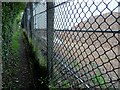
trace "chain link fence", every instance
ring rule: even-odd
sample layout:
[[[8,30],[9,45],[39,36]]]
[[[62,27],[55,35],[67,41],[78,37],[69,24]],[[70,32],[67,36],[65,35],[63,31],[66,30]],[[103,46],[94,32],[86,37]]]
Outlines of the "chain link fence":
[[[109,90],[111,88],[115,89],[119,89],[120,87],[120,26],[120,21],[119,23],[120,17],[120,12],[119,10],[120,6],[120,2],[116,0],[80,0],[73,0],[75,1],[69,0],[58,0],[55,2],[38,2],[32,3],[33,7],[31,11],[34,14],[30,14],[31,18],[30,19],[26,21],[30,22],[29,20],[33,20],[34,22],[35,23],[29,25],[34,27],[32,28],[31,29],[31,34],[32,40],[36,42],[36,46],[39,47],[40,52],[41,52],[47,55],[48,61],[47,60],[49,75],[49,80],[51,85],[55,87],[70,88],[101,88],[99,89],[105,88]]]

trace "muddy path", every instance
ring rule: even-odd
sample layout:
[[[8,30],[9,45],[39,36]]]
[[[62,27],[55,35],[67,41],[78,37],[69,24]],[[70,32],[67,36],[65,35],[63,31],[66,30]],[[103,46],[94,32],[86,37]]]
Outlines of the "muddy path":
[[[40,90],[40,88],[43,88],[48,89],[47,86],[47,82],[45,80],[47,73],[47,72],[46,68],[43,67],[39,65],[37,61],[35,56],[34,55],[32,51],[32,47],[29,45],[27,37],[26,38],[23,34],[23,36],[19,36],[19,60],[18,64],[17,77],[15,81],[18,88],[20,89],[24,89],[29,90],[27,89],[37,90],[35,89]]]

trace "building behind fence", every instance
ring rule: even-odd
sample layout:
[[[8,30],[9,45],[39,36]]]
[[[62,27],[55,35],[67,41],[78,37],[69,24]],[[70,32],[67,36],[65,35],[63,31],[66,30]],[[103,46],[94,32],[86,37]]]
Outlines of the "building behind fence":
[[[119,2],[115,0],[93,0],[95,1],[89,0],[63,0],[65,1],[51,2],[40,2],[28,3],[23,16],[24,27],[27,31],[30,38],[31,37],[33,43],[38,49],[39,54],[42,53],[43,55],[47,55],[47,64],[48,68],[50,85],[54,86],[55,87],[59,87],[66,88],[64,87],[81,88],[101,88],[99,89],[106,88],[111,88],[115,89],[120,88],[120,24],[119,19],[120,21],[120,15],[119,8],[120,2]]]

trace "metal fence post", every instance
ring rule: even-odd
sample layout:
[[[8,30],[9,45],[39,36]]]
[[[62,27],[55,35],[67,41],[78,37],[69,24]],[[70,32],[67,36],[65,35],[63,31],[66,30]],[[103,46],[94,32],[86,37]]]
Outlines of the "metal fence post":
[[[0,13],[0,90],[2,89],[2,13]],[[0,12],[2,12],[2,2],[0,0]]]
[[[26,9],[28,8],[25,8],[24,13],[24,27],[27,31],[27,10]]]
[[[32,32],[34,28],[34,24],[33,11],[33,4],[34,3],[30,2],[30,36],[32,40]]]
[[[118,54],[119,55],[118,58],[120,60],[120,33],[118,33]],[[119,65],[118,65],[119,69],[118,69],[118,76],[120,76],[120,61],[119,61]],[[120,2],[118,2],[118,12],[120,12]],[[118,82],[118,89],[120,90],[120,81]],[[119,30],[119,32],[120,32],[120,26],[118,26],[118,30]],[[120,23],[120,18],[118,18],[118,22]],[[120,16],[120,13],[118,14]],[[120,78],[120,77],[119,77]]]
[[[52,63],[54,62],[52,61],[52,55],[53,55],[53,35],[55,34],[53,32],[54,32],[54,8],[51,8],[51,7],[53,7],[53,2],[47,2],[47,67],[48,67],[48,79],[49,79],[49,81],[51,81],[52,78]],[[51,8],[51,9],[50,9]],[[49,10],[48,9],[49,9]],[[50,83],[50,82],[49,83]]]
[[[119,40],[119,45],[118,45],[118,55],[119,55],[119,58],[118,59],[120,60],[120,33],[118,33],[118,40]],[[119,67],[119,69],[118,69],[118,76],[120,76],[120,61],[119,61],[119,64],[118,67]],[[119,83],[118,83],[119,85],[118,85],[119,90],[120,90],[120,80]],[[118,26],[119,30],[120,30],[120,26]],[[120,32],[120,31],[119,31]],[[120,78],[120,77],[119,78]]]

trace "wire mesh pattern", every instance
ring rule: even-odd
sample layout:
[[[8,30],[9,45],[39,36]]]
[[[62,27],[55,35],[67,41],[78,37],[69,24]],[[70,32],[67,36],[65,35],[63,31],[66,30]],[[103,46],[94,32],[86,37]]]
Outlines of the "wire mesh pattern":
[[[54,29],[54,36],[55,40],[54,47],[53,64],[53,81],[57,87],[62,87],[66,86],[78,88],[118,88],[119,80],[119,72],[120,66],[119,68],[120,61],[119,54],[120,56],[119,49],[119,24],[120,24],[118,20],[120,18],[118,9],[119,7],[119,3],[118,2],[113,0],[111,1],[102,1],[94,2],[90,0],[86,1],[87,0],[81,1],[73,1],[67,2],[55,8]],[[112,6],[113,4],[114,2],[114,6]]]
[[[40,13],[46,10],[46,3],[36,3],[32,6],[34,6],[33,12],[34,24],[33,39],[36,39],[33,41],[36,41],[37,48],[38,46],[40,49],[40,53],[41,51],[45,54],[47,49],[45,48],[47,48],[47,44],[46,31],[46,12],[42,13]]]
[[[54,3],[54,6],[43,11],[38,14],[37,14],[40,18],[43,13],[47,13],[48,10],[54,9],[54,32],[53,48],[53,52],[50,64],[52,68],[52,72],[48,73],[51,75],[50,82],[51,83],[56,87],[69,88],[69,87],[76,88],[101,88],[99,89],[105,88],[109,90],[111,88],[116,89],[120,88],[120,26],[120,21],[119,23],[120,18],[120,14],[119,10],[120,4],[117,0],[85,0],[73,0],[75,1],[69,0],[64,1],[59,1]],[[43,25],[40,22],[39,25]],[[43,20],[45,19],[40,19]]]

